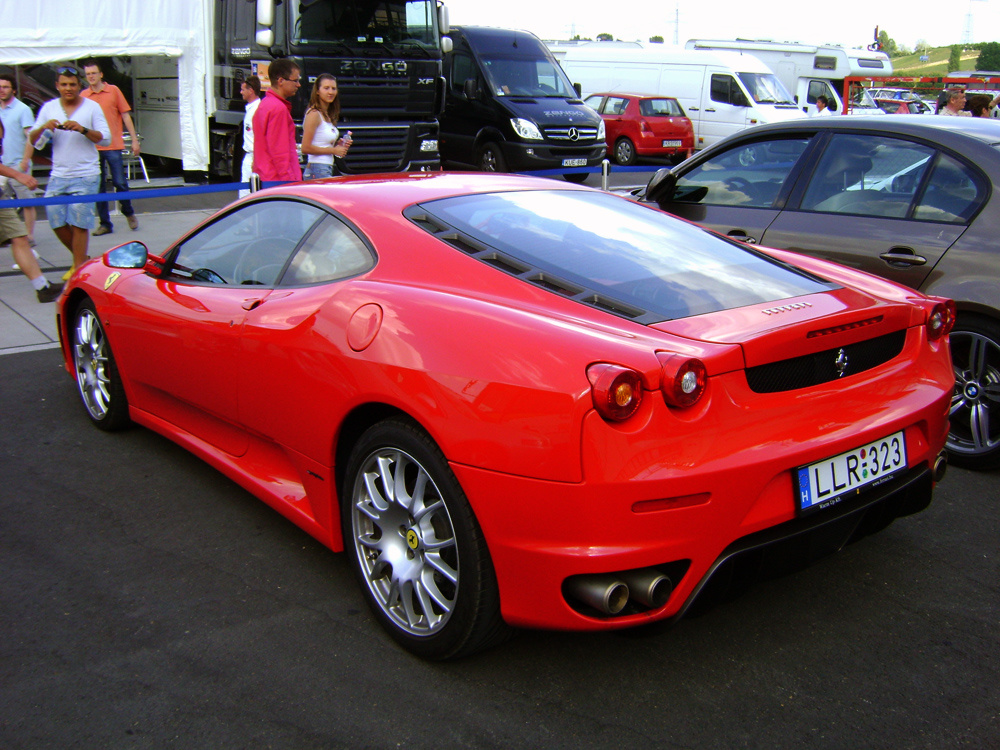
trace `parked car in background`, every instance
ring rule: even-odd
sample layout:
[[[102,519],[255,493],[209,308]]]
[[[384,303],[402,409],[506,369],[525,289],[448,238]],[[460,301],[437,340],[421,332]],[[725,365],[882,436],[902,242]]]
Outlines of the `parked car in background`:
[[[917,105],[898,99],[887,99],[875,98],[875,104],[887,114],[905,114],[918,113],[911,110],[911,106]]]
[[[927,293],[955,299],[958,310],[951,346],[957,383],[951,410],[950,455],[954,463],[974,468],[1000,467],[1000,155],[996,122],[982,119],[915,115],[907,117],[852,117],[815,119],[765,126],[745,131],[695,156],[669,172],[662,170],[648,184],[644,197],[665,210],[745,242],[803,252],[873,273]]]
[[[881,102],[885,100],[896,100],[906,102],[907,106],[907,113],[914,114],[934,114],[934,108],[914,92],[908,89],[898,88],[874,87],[867,90],[871,97],[883,108]]]
[[[692,124],[677,99],[669,97],[619,93],[597,93],[588,97],[584,102],[600,114],[605,124],[608,151],[619,165],[632,165],[638,157],[670,157],[677,163],[690,156],[694,150],[694,132]]]
[[[99,429],[119,428],[134,419],[194,452],[334,550],[345,550],[375,617],[400,644],[425,658],[455,657],[497,644],[513,625],[596,632],[677,618],[695,605],[727,598],[767,571],[799,565],[926,507],[945,464],[946,412],[953,384],[946,337],[952,319],[949,303],[818,259],[741,245],[623,197],[550,179],[438,172],[318,180],[272,188],[227,207],[170,246],[150,251],[131,241],[77,268],[58,304],[63,356],[89,418]]]

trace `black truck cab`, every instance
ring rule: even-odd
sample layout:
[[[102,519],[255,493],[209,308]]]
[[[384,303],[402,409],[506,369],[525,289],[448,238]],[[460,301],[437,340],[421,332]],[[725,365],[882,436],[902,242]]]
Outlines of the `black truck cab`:
[[[525,31],[480,27],[453,27],[450,31],[454,49],[445,56],[446,95],[444,111],[440,119],[440,151],[442,162],[448,165],[500,172],[592,167],[601,163],[606,151],[604,125],[599,115],[583,103],[548,48],[534,35]],[[588,176],[584,173],[566,173],[566,179],[580,182]]]

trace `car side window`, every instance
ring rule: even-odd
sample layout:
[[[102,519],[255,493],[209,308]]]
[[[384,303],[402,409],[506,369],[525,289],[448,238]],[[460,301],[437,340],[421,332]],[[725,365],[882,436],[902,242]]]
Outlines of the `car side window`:
[[[584,103],[599,113],[603,113],[602,102],[604,98],[600,95],[593,95],[584,100]]]
[[[980,176],[967,166],[946,155],[941,154],[934,166],[929,178],[926,189],[914,211],[913,218],[919,220],[955,223],[967,223],[978,210],[986,196],[986,186]]]
[[[285,200],[272,200],[248,204],[222,217],[184,241],[176,250],[169,271],[174,278],[196,282],[241,285],[273,285],[300,240],[325,212],[313,205]]]
[[[624,114],[627,106],[628,100],[620,97],[608,97],[604,111],[607,114],[620,115]]]
[[[935,153],[933,148],[909,141],[876,135],[834,134],[819,161],[806,190],[801,206],[803,210],[895,218],[905,218]]]
[[[673,198],[674,202],[765,208],[771,207],[809,142],[809,138],[800,137],[742,144],[714,156],[678,178]]]
[[[456,52],[451,59],[452,71],[451,82],[452,90],[457,94],[463,93],[464,89],[465,81],[469,79],[478,79],[477,69],[471,56],[467,54]]]
[[[345,278],[364,272],[373,266],[373,257],[367,246],[351,228],[333,216],[328,216],[310,234],[302,244],[281,280],[281,286],[305,285]]]

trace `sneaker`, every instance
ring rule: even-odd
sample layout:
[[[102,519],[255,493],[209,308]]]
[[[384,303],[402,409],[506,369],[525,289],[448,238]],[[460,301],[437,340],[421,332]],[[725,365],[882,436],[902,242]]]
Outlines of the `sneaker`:
[[[55,301],[59,296],[63,289],[63,284],[55,284],[49,283],[47,286],[40,290],[36,291],[37,298],[40,303],[47,303]]]
[[[100,236],[112,233],[112,229],[104,225],[100,225],[99,227],[92,232],[92,236]]]
[[[137,219],[134,214],[126,217],[129,228],[134,231],[138,229],[139,224]]]

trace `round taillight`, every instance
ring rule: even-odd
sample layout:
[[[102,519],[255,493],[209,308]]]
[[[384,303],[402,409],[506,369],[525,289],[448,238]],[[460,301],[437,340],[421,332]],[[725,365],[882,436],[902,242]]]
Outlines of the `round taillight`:
[[[642,397],[642,382],[638,372],[618,365],[602,363],[591,365],[586,371],[592,387],[592,396],[594,407],[604,419],[612,421],[624,421],[633,415],[640,405]]]
[[[949,334],[954,327],[956,318],[956,306],[953,300],[947,299],[935,304],[928,317],[926,325],[929,340],[938,340]]]
[[[707,384],[707,369],[701,360],[676,354],[658,353],[661,364],[661,391],[667,404],[680,407],[689,407],[697,403],[703,395]]]

